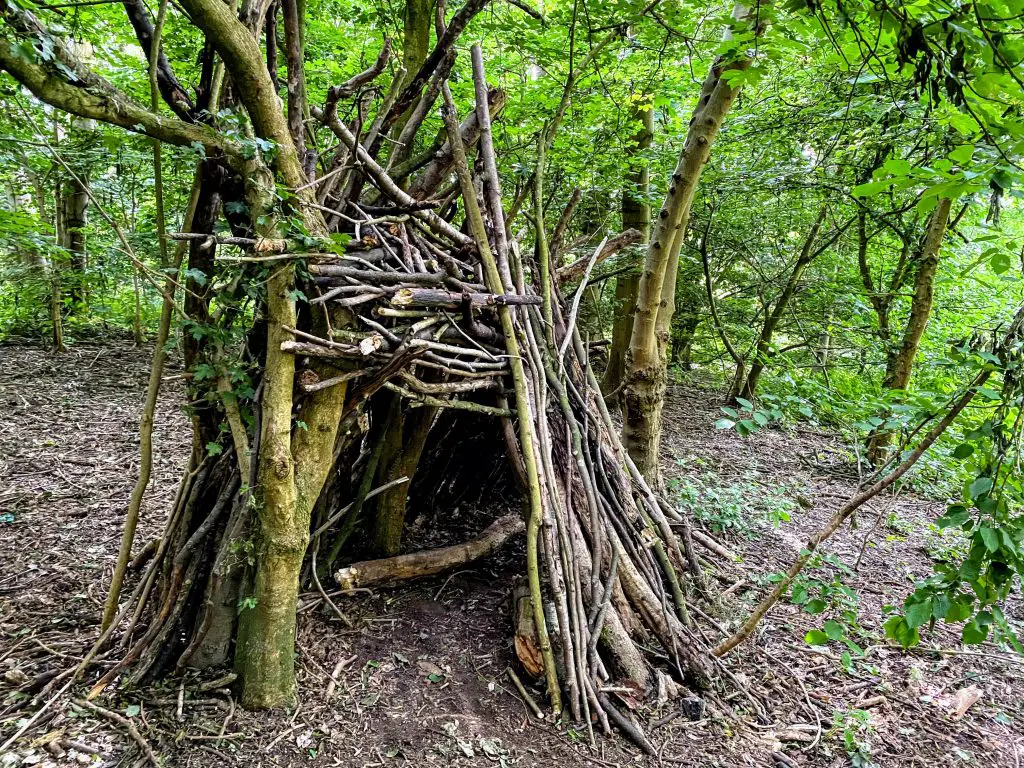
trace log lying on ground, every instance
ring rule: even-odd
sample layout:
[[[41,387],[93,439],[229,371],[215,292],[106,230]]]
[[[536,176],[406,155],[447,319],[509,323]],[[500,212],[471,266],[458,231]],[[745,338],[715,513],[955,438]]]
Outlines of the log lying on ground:
[[[338,585],[343,589],[374,586],[392,586],[403,581],[432,576],[487,556],[498,549],[513,536],[524,531],[525,525],[521,515],[517,513],[501,517],[485,529],[477,538],[452,546],[401,555],[395,557],[354,563],[339,570],[335,575]]]

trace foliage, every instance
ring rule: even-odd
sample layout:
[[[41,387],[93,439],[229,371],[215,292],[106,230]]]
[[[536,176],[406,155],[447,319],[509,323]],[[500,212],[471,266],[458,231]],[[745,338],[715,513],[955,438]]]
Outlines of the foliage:
[[[669,494],[681,512],[709,524],[715,531],[727,530],[748,537],[756,535],[758,528],[765,525],[776,526],[789,520],[797,505],[793,498],[797,489],[777,485],[767,486],[760,482],[757,469],[750,469],[739,479],[731,482],[714,472],[708,471],[698,473],[691,471],[681,478],[674,478],[668,481]],[[688,462],[680,460],[680,465],[688,466]]]

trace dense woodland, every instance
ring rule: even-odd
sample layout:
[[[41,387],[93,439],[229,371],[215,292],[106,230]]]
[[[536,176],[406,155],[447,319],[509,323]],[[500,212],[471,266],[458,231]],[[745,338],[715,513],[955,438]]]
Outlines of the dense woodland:
[[[241,705],[271,709],[295,703],[295,616],[300,591],[356,590],[429,576],[483,556],[526,532],[517,667],[543,710],[653,752],[643,722],[607,692],[626,685],[641,700],[693,691],[724,708],[746,706],[730,661],[780,599],[826,610],[798,579],[822,545],[877,496],[902,486],[949,503],[936,526],[959,531],[959,548],[884,618],[887,641],[912,648],[938,623],[956,625],[964,643],[1022,649],[1007,605],[1024,567],[1024,480],[1020,477],[1024,344],[1024,207],[1024,6],[1020,0],[729,4],[499,0],[352,3],[347,0],[137,0],[42,3],[0,0],[0,336],[5,343],[45,345],[58,357],[77,345],[131,342],[154,351],[139,433],[141,463],[102,617],[80,659],[27,703],[37,706],[69,682],[92,698],[196,669],[234,668]],[[665,391],[697,383],[721,392],[720,432],[824,429],[844,439],[860,487],[752,602],[732,607],[713,575],[724,549],[701,528],[709,513],[661,474]],[[147,542],[134,536],[151,475],[154,415],[171,365],[182,367],[193,448],[160,538]],[[410,551],[403,534],[418,505],[470,499],[494,512],[478,538],[446,548]],[[809,644],[838,643],[847,659],[863,651],[834,619],[806,636]]]

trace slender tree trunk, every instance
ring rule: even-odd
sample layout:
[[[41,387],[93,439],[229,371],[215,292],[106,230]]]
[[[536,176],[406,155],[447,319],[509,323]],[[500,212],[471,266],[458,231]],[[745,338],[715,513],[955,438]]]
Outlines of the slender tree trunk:
[[[69,177],[62,181],[62,199],[60,204],[62,245],[68,253],[70,278],[69,282],[69,294],[72,304],[72,311],[76,311],[85,302],[86,235],[88,196],[85,186],[87,182],[83,174],[78,174],[79,178]]]
[[[654,485],[660,485],[659,454],[664,398],[667,385],[667,374],[664,358],[665,339],[659,340],[658,328],[668,329],[674,308],[666,299],[673,297],[679,253],[702,170],[710,155],[711,146],[738,92],[721,77],[724,71],[746,70],[751,60],[744,58],[726,65],[716,60],[704,83],[699,101],[689,125],[689,129],[650,243],[639,285],[638,296],[626,366],[627,372],[623,392],[624,419],[623,442],[642,474]]]
[[[629,346],[640,278],[638,273],[631,271],[616,278],[615,309],[608,363],[600,386],[610,404],[618,403],[620,390],[625,374],[626,353]],[[641,232],[644,244],[650,240],[651,211],[647,198],[649,191],[649,165],[642,159],[636,159],[631,164],[622,193],[622,230],[635,229]],[[653,140],[654,118],[653,106],[636,110],[632,115],[639,128],[632,138],[631,154],[635,157],[649,148]]]
[[[672,325],[672,332],[670,348],[670,360],[673,365],[679,365],[688,370],[692,360],[692,346],[696,330],[699,324],[701,317],[696,307],[690,306]],[[688,301],[697,298],[689,293],[686,297]]]
[[[766,316],[755,350],[755,356],[740,392],[741,396],[749,400],[754,398],[759,378],[765,367],[771,351],[772,338],[794,295],[804,271],[817,255],[823,251],[812,249],[827,212],[824,206],[812,226],[786,284],[771,310]]]
[[[616,278],[616,285],[614,305],[614,316],[608,362],[601,384],[602,391],[609,405],[618,404],[620,397],[620,389],[625,372],[625,358],[630,339],[633,314],[635,308],[639,282],[639,274],[623,274]]]
[[[940,198],[930,216],[915,259],[917,266],[914,279],[914,290],[911,302],[910,312],[899,348],[888,360],[883,386],[891,390],[905,390],[909,385],[916,356],[931,314],[934,295],[934,284],[938,266],[939,254],[949,220],[953,199]],[[890,432],[875,431],[868,439],[868,459],[874,464],[883,459],[890,441]]]
[[[940,248],[944,238],[952,203],[952,199],[940,199],[929,220],[917,259],[918,265],[914,281],[914,289],[909,316],[900,347],[885,376],[885,386],[890,389],[906,389],[909,384],[914,362],[930,316],[934,297],[934,286]]]
[[[423,451],[430,428],[438,409],[431,406],[410,409],[397,394],[390,394],[387,405],[389,426],[385,433],[383,451],[377,468],[375,485],[380,486],[394,479],[406,477],[407,481],[381,494],[370,528],[370,541],[373,552],[379,557],[391,557],[401,551],[402,537],[405,525],[409,488]]]

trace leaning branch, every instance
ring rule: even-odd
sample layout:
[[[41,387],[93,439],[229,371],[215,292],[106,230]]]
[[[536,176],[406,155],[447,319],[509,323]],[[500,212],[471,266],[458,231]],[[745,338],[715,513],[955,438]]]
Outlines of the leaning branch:
[[[566,283],[578,278],[582,275],[591,261],[596,265],[614,256],[627,247],[641,242],[643,236],[638,229],[629,229],[607,240],[597,254],[596,259],[591,256],[585,256],[561,268],[556,271],[556,279],[558,283]]]
[[[946,413],[922,439],[919,443],[893,471],[850,499],[834,513],[826,526],[810,538],[799,556],[794,561],[783,578],[761,602],[734,634],[720,643],[713,651],[715,656],[723,656],[746,640],[752,633],[769,610],[780,600],[820,546],[826,541],[863,505],[890,487],[909,471],[970,403],[993,372],[994,368],[988,367],[979,373]],[[1024,317],[1024,307],[1018,311],[1002,344],[1004,349],[1019,336]]]
[[[242,154],[236,144],[210,128],[159,115],[141,105],[83,65],[59,37],[52,35],[31,13],[8,3],[0,12],[0,19],[25,42],[46,45],[54,54],[51,59],[33,61],[26,57],[17,40],[12,38],[0,39],[0,69],[5,70],[42,101],[62,111],[120,127],[177,146],[202,145],[207,154],[238,158]]]

